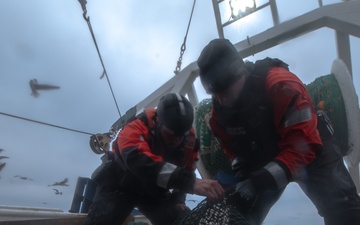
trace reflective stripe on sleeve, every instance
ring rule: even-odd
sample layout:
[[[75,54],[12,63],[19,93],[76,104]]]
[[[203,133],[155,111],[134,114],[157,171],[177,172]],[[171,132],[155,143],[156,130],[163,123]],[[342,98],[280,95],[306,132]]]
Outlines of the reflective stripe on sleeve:
[[[171,175],[177,167],[178,166],[169,163],[165,163],[161,170],[160,171],[158,175],[157,181],[157,185],[164,188],[167,188],[168,183]]]
[[[284,187],[288,184],[288,180],[285,172],[282,167],[278,164],[274,162],[269,162],[268,164],[264,166],[264,170],[265,169],[272,175],[276,182],[278,189],[280,189]]]
[[[294,125],[299,124],[299,123],[307,121],[311,119],[311,108],[310,107],[300,110],[298,110],[294,111],[287,115],[286,116],[284,124],[285,128]]]

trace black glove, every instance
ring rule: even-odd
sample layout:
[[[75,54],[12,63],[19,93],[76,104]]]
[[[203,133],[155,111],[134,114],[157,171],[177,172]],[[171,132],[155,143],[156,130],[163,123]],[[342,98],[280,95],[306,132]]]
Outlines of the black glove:
[[[273,181],[272,183],[270,177],[267,177],[266,172],[261,169],[261,172],[257,170],[257,173],[261,173],[261,175],[252,177],[245,180],[241,181],[234,185],[226,191],[227,200],[226,201],[227,203],[235,206],[241,211],[248,214],[251,210],[259,194],[265,191],[264,186],[261,187],[259,184],[262,183],[268,183],[265,180],[269,179],[270,181],[270,185],[273,185]]]
[[[252,173],[249,178],[242,181],[234,185],[226,191],[227,203],[232,204],[241,209],[242,211],[249,212],[252,208],[259,194],[261,194],[267,191],[277,191],[285,187],[288,183],[288,176],[282,166],[275,162],[270,162],[263,168]]]
[[[226,195],[226,203],[232,205],[236,206],[241,212],[248,213],[250,212],[258,194],[258,192],[254,186],[251,179],[250,178],[243,181],[239,182],[228,189],[227,188]]]

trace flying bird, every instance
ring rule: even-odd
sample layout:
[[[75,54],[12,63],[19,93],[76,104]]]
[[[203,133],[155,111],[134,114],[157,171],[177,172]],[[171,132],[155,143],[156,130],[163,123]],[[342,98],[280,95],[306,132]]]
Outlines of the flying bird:
[[[0,161],[2,159],[6,159],[10,157],[4,156],[0,156]],[[3,150],[4,152],[4,149],[0,149],[0,154]]]
[[[38,97],[39,95],[38,90],[51,90],[58,89],[61,87],[57,86],[42,84],[38,84],[38,83],[37,79],[32,79],[31,81],[30,79],[29,85],[30,83],[30,87],[32,91],[31,95],[35,97]]]
[[[28,180],[33,181],[33,179],[27,177],[17,175],[13,177],[16,177],[23,180]]]
[[[0,172],[6,165],[6,163],[1,163],[0,166]]]
[[[65,178],[63,181],[59,182],[55,182],[54,184],[50,185],[47,186],[70,186],[66,183],[68,182],[68,178]]]
[[[62,195],[62,192],[61,192],[56,189],[52,189],[54,190],[56,195]]]

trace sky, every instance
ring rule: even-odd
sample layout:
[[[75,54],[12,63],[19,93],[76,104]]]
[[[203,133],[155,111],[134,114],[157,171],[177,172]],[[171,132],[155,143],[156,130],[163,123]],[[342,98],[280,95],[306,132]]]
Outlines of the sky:
[[[0,0],[0,148],[4,150],[0,154],[10,158],[0,160],[7,164],[0,174],[0,205],[59,208],[67,212],[70,208],[78,177],[89,177],[95,168],[101,163],[100,156],[93,153],[89,146],[89,134],[108,132],[112,124],[120,117],[106,78],[100,79],[103,69],[87,24],[83,17],[81,6],[77,0]],[[193,2],[181,0],[163,1],[117,0],[87,0],[87,12],[121,115],[158,88],[174,75],[174,70],[180,55],[180,48],[184,40]],[[307,84],[319,76],[329,74],[332,62],[336,58],[335,37],[333,30],[323,28],[267,50],[246,59],[252,61],[269,56],[279,58],[290,65],[290,70],[296,74]],[[296,184],[290,184],[279,202],[274,206],[264,224],[268,225],[299,224],[322,224],[322,220],[317,214],[316,210]],[[186,48],[182,62],[182,69],[196,60],[204,46],[211,40],[218,37],[211,1],[199,0],[196,4],[186,43]],[[262,12],[256,13],[225,29],[225,37],[235,43],[243,40],[247,37],[268,29],[272,26],[268,8]],[[281,23],[318,7],[318,1],[287,0],[277,0]],[[57,90],[39,91],[39,97],[32,96],[29,84],[30,79],[37,79],[39,83],[60,86]],[[360,40],[350,36],[353,60],[360,58]],[[359,92],[360,67],[353,62],[353,69],[355,88]],[[76,132],[23,120],[12,116],[20,117],[68,128],[82,132]],[[197,79],[194,84],[200,100],[208,97]],[[68,187],[54,187],[48,185],[69,178]],[[341,1],[322,0],[324,5],[336,3]],[[55,195],[53,188],[58,189],[63,195]],[[202,199],[197,196],[189,195],[189,199]],[[29,177],[27,181],[16,176]],[[258,1],[259,6],[265,1]]]

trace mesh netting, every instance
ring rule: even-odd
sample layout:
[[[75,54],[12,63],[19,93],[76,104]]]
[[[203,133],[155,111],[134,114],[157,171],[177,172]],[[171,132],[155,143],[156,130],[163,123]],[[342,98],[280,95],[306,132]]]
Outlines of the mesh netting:
[[[212,203],[207,201],[207,199],[205,199],[197,205],[194,209],[187,213],[179,217],[172,225],[225,225],[229,224],[244,225],[254,225],[256,224],[250,216],[245,213],[243,213],[233,206],[226,203],[226,199],[218,203]]]
[[[225,172],[229,174],[233,174],[232,173],[231,167],[225,155],[217,142],[212,134],[208,124],[210,116],[210,112],[212,104],[211,99],[205,99],[199,103],[195,108],[195,127],[197,136],[200,141],[200,156],[204,165],[205,169],[209,172],[212,177],[219,171]]]
[[[348,130],[346,114],[345,107],[341,90],[335,77],[333,74],[329,74],[317,78],[311,83],[307,85],[307,88],[313,101],[314,105],[317,110],[321,110],[325,111],[333,123],[334,135],[338,142],[340,148],[345,156],[348,151]]]

